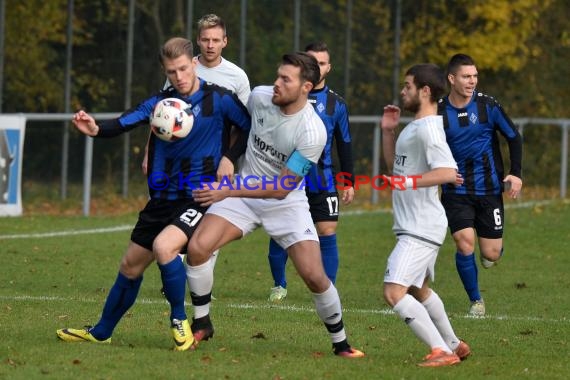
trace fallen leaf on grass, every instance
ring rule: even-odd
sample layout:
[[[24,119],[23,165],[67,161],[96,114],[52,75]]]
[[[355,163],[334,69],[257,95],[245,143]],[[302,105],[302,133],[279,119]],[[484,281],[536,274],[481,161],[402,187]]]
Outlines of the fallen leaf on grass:
[[[202,362],[208,364],[212,361],[212,358],[210,356],[204,355],[206,356],[202,356],[200,360]]]
[[[267,339],[265,335],[261,332],[260,332],[256,334],[255,333],[252,337],[251,335],[251,339]]]

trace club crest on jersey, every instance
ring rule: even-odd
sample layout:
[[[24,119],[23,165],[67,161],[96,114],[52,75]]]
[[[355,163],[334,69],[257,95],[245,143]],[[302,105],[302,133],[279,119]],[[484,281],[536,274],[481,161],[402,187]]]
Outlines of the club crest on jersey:
[[[321,113],[325,110],[325,106],[321,103],[320,103],[316,106],[316,110],[317,109],[319,113]]]
[[[472,124],[476,124],[477,122],[477,115],[476,115],[473,113],[472,113],[469,118],[469,120],[470,120]]]

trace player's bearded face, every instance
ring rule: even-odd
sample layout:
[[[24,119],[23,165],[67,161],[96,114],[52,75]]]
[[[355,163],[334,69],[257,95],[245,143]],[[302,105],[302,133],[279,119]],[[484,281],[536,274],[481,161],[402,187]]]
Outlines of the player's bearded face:
[[[280,107],[285,107],[298,101],[302,94],[302,89],[303,81],[302,83],[299,75],[300,69],[291,65],[280,66],[278,72],[278,76],[274,84],[274,90],[272,99],[272,103]]]
[[[420,107],[420,99],[419,94],[417,91],[416,93],[412,95],[412,94],[406,98],[403,99],[403,103],[404,109],[411,112],[415,114],[419,111]]]
[[[419,111],[420,107],[420,93],[416,87],[413,83],[413,78],[408,78],[407,76],[404,87],[401,92],[401,96],[404,109],[411,112],[415,114]]]

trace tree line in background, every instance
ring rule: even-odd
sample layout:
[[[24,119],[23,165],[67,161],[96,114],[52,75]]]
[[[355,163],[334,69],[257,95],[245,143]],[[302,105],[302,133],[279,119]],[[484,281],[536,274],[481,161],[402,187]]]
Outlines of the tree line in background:
[[[570,73],[570,8],[565,0],[495,0],[483,1],[461,0],[402,0],[400,47],[399,55],[401,74],[414,63],[429,61],[444,66],[452,53],[463,52],[472,55],[478,63],[480,89],[498,98],[511,117],[538,117],[559,118],[570,117],[567,104]],[[302,0],[300,4],[299,47],[316,40],[326,41],[331,51],[333,70],[328,79],[329,85],[346,98],[352,115],[380,115],[383,106],[393,100],[394,40],[394,0],[372,1],[352,0],[350,49],[347,53],[347,0]],[[6,0],[4,81],[3,112],[64,112],[64,100],[67,0]],[[124,106],[128,8],[128,0],[75,0],[73,22],[72,110],[83,108],[91,112],[120,112]],[[253,86],[272,83],[280,56],[294,48],[294,0],[247,0],[246,36],[240,36],[241,1],[193,0],[193,32],[197,18],[207,13],[217,13],[227,22],[229,44],[223,55],[239,64],[240,38],[246,39],[245,69]],[[161,88],[164,80],[157,57],[158,48],[168,37],[185,34],[186,0],[136,0],[132,100],[134,104]],[[559,144],[558,128],[532,128],[525,132],[525,141],[532,139],[540,149],[525,152],[525,164],[541,163],[541,167],[528,169],[556,178],[559,158],[548,158],[543,146]],[[60,144],[45,128],[44,135],[26,142],[26,151],[39,155],[27,172],[46,174],[40,165],[59,158],[49,157]],[[104,152],[107,171],[120,171],[120,165],[113,164],[120,156],[120,149],[109,145]],[[370,144],[369,129],[355,131],[360,142]],[[343,88],[347,71],[349,75],[348,88]],[[357,162],[357,166],[368,166],[370,162]]]

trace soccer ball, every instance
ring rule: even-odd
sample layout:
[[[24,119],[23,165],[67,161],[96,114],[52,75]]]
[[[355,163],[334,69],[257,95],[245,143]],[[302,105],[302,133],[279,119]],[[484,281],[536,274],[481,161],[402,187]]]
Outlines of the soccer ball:
[[[160,139],[169,142],[184,138],[189,134],[193,126],[194,119],[193,115],[185,112],[185,109],[189,107],[184,101],[176,98],[166,98],[157,103],[150,117],[150,124],[152,132]]]

